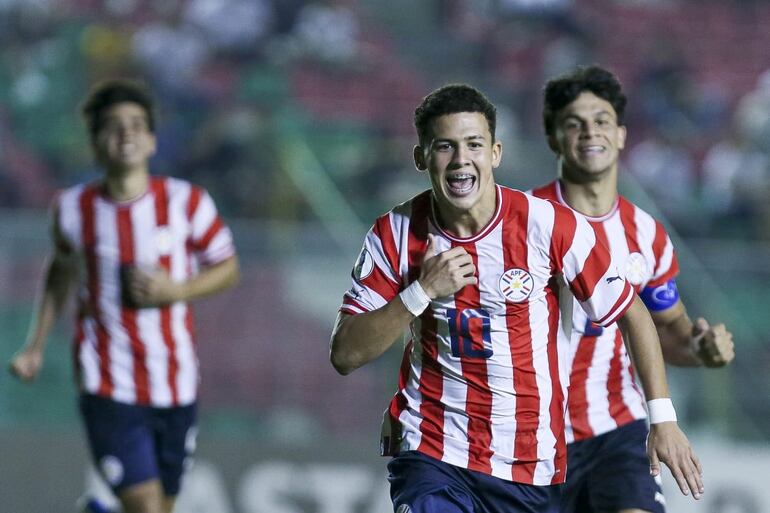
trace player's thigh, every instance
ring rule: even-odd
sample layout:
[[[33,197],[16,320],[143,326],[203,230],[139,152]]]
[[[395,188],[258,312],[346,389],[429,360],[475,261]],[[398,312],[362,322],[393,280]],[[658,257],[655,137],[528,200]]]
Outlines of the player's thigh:
[[[120,403],[96,396],[84,395],[80,399],[80,410],[87,433],[88,443],[97,469],[116,494],[127,488],[154,480],[159,478],[154,437],[150,420],[147,414],[147,408]]]
[[[396,513],[474,513],[475,509],[471,498],[455,475],[452,468],[445,464],[413,451],[407,451],[393,458],[388,464],[391,500]]]
[[[178,495],[181,485],[182,476],[191,459],[196,447],[197,425],[197,409],[196,404],[179,407],[158,409],[153,410],[153,426],[155,437],[156,456],[159,469],[159,475],[163,488],[164,494],[170,499]]]
[[[649,461],[646,450],[647,427],[645,421],[636,421],[619,428],[610,433],[600,458],[591,477],[589,491],[591,504],[597,512],[615,513],[627,510],[654,513],[665,513],[665,508],[660,479],[649,475]]]
[[[594,468],[598,461],[597,456],[601,451],[604,439],[600,436],[568,444],[568,462],[566,482],[558,487],[558,512],[563,513],[592,513],[589,493],[591,482],[591,477],[594,473]]]

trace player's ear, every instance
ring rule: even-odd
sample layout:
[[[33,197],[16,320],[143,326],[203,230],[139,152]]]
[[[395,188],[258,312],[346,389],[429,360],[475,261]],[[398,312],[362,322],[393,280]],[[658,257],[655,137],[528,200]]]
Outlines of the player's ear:
[[[425,160],[425,157],[423,149],[420,145],[416,145],[413,149],[413,155],[415,166],[418,171],[425,171],[427,168],[427,164]]]
[[[620,150],[624,149],[625,145],[627,130],[626,132],[626,128],[624,125],[620,125],[619,127],[618,125],[618,150]]]
[[[492,146],[492,167],[497,168],[501,162],[503,150],[502,143],[497,139]]]
[[[551,150],[558,155],[562,154],[561,153],[556,136],[554,135],[556,134],[549,134],[547,138],[548,145]]]

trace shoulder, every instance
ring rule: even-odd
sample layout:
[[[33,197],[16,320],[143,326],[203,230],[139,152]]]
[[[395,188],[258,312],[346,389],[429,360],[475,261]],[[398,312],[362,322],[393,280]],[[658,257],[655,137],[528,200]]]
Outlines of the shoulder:
[[[668,235],[664,225],[661,221],[645,210],[623,196],[619,196],[619,208],[621,215],[625,214],[633,217],[637,228],[648,227],[656,232]]]

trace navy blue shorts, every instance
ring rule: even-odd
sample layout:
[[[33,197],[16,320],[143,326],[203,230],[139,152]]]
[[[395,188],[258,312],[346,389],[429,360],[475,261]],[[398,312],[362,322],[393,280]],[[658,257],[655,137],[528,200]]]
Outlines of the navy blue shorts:
[[[543,513],[552,499],[551,486],[537,486],[511,482],[482,473],[447,464],[416,451],[407,451],[393,458],[388,464],[391,499],[396,513]]]
[[[90,448],[97,468],[116,494],[127,487],[155,479],[160,479],[165,495],[174,497],[179,492],[181,478],[187,458],[192,455],[195,447],[196,426],[196,405],[167,408],[159,408],[131,405],[92,395],[80,395],[80,408],[86,429]]]
[[[561,513],[589,513],[599,511],[615,511],[625,509],[640,509],[656,513],[665,513],[664,500],[660,483],[660,477],[654,478],[649,473],[649,461],[646,451],[647,425],[645,420],[638,420],[611,431],[593,438],[568,444],[567,477],[566,483],[560,486],[561,502]]]

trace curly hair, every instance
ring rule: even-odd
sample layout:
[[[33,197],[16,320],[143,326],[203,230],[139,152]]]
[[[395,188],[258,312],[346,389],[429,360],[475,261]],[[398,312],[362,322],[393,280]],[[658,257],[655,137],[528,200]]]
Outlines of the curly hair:
[[[494,141],[496,126],[496,108],[480,91],[473,87],[465,84],[448,84],[432,92],[424,98],[420,105],[415,109],[414,118],[414,123],[421,146],[428,142],[431,121],[443,115],[465,112],[475,112],[482,113],[486,118],[492,138]]]
[[[543,96],[544,100],[543,117],[545,131],[548,136],[553,135],[557,115],[559,111],[571,103],[583,92],[590,92],[610,103],[614,109],[618,120],[618,124],[622,125],[627,100],[617,77],[609,71],[597,65],[578,67],[573,71],[549,80],[545,86]]]
[[[147,114],[148,128],[153,133],[155,128],[155,110],[153,98],[147,87],[140,82],[126,79],[111,79],[98,83],[91,89],[84,102],[81,110],[92,140],[96,139],[98,133],[102,127],[104,112],[112,106],[118,103],[129,102],[137,104],[143,108]]]

